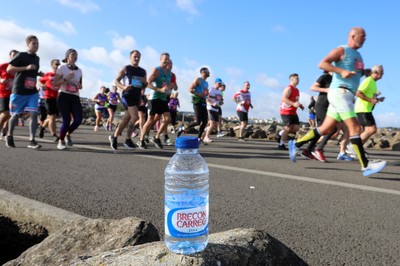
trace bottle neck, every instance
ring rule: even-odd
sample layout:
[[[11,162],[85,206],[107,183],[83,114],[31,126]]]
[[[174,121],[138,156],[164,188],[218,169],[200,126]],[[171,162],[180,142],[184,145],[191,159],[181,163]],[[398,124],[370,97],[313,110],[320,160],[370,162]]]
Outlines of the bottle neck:
[[[198,154],[198,149],[194,149],[182,148],[178,148],[176,153],[179,154]]]

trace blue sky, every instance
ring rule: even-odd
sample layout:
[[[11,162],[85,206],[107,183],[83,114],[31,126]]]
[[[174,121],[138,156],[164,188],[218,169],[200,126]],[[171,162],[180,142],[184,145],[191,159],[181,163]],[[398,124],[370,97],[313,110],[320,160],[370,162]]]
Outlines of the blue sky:
[[[397,78],[399,69],[396,65],[400,58],[397,47],[400,42],[399,29],[400,21],[398,13],[400,5],[397,1],[309,1],[234,1],[190,0],[131,0],[127,1],[63,0],[16,0],[3,3],[0,18],[0,62],[7,62],[10,49],[25,50],[25,37],[30,34],[38,35],[40,45],[38,53],[41,59],[41,71],[49,71],[49,61],[54,58],[62,59],[67,48],[75,48],[79,54],[78,65],[83,69],[84,87],[81,93],[83,97],[93,97],[102,85],[110,86],[118,70],[129,62],[129,52],[135,48],[142,52],[141,66],[149,73],[159,62],[160,53],[169,52],[174,63],[173,70],[177,75],[182,111],[192,111],[188,86],[198,75],[200,67],[207,66],[211,71],[210,86],[218,76],[227,84],[223,109],[224,116],[235,116],[235,104],[230,99],[246,80],[250,81],[254,108],[250,112],[251,118],[279,118],[279,107],[282,90],[288,83],[288,75],[295,72],[300,75],[301,102],[308,106],[310,95],[317,96],[309,88],[322,72],[317,66],[320,61],[331,49],[346,43],[349,29],[355,26],[365,27],[367,39],[361,51],[366,68],[380,63],[384,66],[385,74],[382,80],[378,81],[378,88],[387,99],[375,108],[374,113],[379,127],[400,127],[398,84]],[[307,121],[307,111],[299,111],[300,120]]]

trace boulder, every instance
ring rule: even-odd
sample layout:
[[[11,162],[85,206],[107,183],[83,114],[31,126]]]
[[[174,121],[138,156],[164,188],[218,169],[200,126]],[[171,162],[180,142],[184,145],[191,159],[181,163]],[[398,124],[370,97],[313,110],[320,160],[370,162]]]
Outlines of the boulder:
[[[100,265],[116,265],[120,266],[131,265],[272,265],[308,265],[290,249],[264,231],[253,229],[247,229],[240,228],[210,235],[209,243],[206,249],[202,252],[191,255],[186,255],[174,254],[167,249],[163,242],[156,242],[138,246],[132,246],[120,249],[105,252],[94,257],[82,256],[75,260],[71,261],[71,265],[77,266]]]
[[[265,139],[267,135],[265,131],[261,129],[255,129],[253,133],[252,133],[250,137],[253,139]]]
[[[388,148],[390,147],[390,144],[388,140],[383,138],[384,139],[380,139],[379,142],[380,143],[379,146],[381,149]]]
[[[158,232],[152,224],[135,217],[128,217],[120,220],[106,219],[81,219],[72,221],[61,229],[51,234],[39,244],[35,245],[24,252],[16,259],[4,264],[8,266],[25,265],[70,265],[70,261],[79,257],[84,256],[88,257],[97,255],[107,251],[161,240],[160,239]]]
[[[400,141],[399,141],[395,143],[391,146],[393,151],[400,151]]]

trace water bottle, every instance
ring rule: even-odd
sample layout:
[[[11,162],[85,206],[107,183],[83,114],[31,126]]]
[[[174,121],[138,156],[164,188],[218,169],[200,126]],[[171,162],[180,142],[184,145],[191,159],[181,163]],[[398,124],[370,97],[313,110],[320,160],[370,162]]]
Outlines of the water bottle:
[[[198,153],[199,143],[197,137],[184,136],[176,139],[176,144],[177,152],[170,160],[165,170],[165,244],[170,251],[181,254],[192,254],[204,250],[208,243],[209,201],[209,186],[208,182],[209,174],[208,166],[202,156]]]

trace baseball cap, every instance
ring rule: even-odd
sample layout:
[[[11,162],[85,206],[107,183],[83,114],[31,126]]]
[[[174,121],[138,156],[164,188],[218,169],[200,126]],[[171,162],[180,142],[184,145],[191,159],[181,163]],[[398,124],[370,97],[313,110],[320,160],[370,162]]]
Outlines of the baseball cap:
[[[223,84],[222,80],[220,78],[216,78],[215,81],[215,83],[218,83]]]

